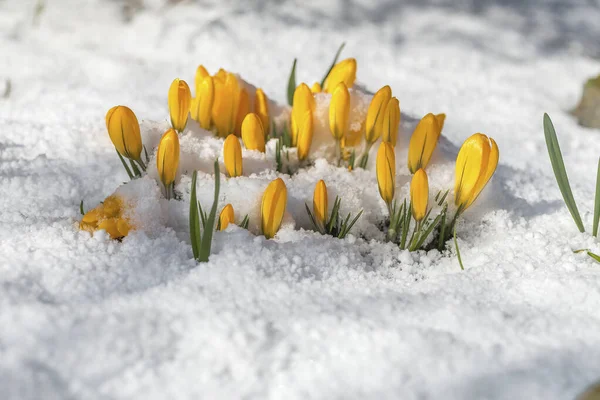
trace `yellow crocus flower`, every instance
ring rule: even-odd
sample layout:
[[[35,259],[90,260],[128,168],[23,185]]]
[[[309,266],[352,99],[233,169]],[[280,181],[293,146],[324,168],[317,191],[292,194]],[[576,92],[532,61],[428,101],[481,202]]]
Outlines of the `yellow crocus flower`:
[[[199,65],[197,68],[195,76],[195,84],[196,96],[198,96],[199,88],[200,85],[206,77],[209,77],[210,75],[206,69],[203,65]]]
[[[329,110],[329,120],[330,130],[336,140],[339,141],[348,134],[349,126],[350,102],[350,95],[345,83],[344,82],[340,82],[333,92],[330,103]]]
[[[395,187],[395,177],[396,173],[395,164],[395,151],[393,146],[388,142],[382,142],[377,152],[376,165],[376,172],[378,185],[381,198],[385,201],[389,208],[390,207],[394,197]]]
[[[135,229],[129,218],[125,217],[126,211],[126,205],[121,197],[113,194],[105,199],[103,203],[93,209],[88,211],[83,217],[80,223],[79,228],[86,231],[91,232],[104,229],[109,234],[112,239],[119,239],[127,235],[129,231]]]
[[[249,150],[257,150],[264,153],[265,152],[265,148],[264,129],[262,125],[261,121],[257,114],[253,113],[249,113],[245,118],[242,124],[242,139],[245,147]]]
[[[378,140],[382,133],[386,107],[391,98],[392,92],[390,87],[387,84],[377,91],[373,97],[367,111],[365,137],[368,144],[371,144]]]
[[[298,128],[297,124],[304,116],[306,111],[309,110],[314,113],[316,105],[314,97],[308,86],[304,83],[302,83],[296,87],[293,97],[293,103],[291,115],[291,134],[292,146],[297,146],[298,136]]]
[[[241,128],[243,121],[246,116],[250,111],[250,100],[248,92],[245,88],[241,88],[239,95],[239,103],[237,108],[235,128],[235,135],[239,137],[241,134]]]
[[[212,109],[212,119],[217,130],[218,136],[223,137],[227,137],[230,133],[234,133],[240,95],[240,90],[238,81],[234,74],[224,72],[224,79],[217,74],[217,78],[214,79],[215,89],[215,96]]]
[[[234,215],[234,210],[231,204],[227,204],[222,210],[219,216],[219,223],[218,230],[222,231],[226,229],[230,223],[234,223],[235,216]]]
[[[355,58],[349,58],[339,62],[332,68],[325,81],[323,87],[323,92],[332,93],[340,82],[343,82],[346,86],[348,88],[352,87],[356,79],[357,64]]]
[[[226,169],[230,177],[236,177],[241,176],[243,172],[242,157],[242,152],[240,143],[238,138],[233,133],[227,136],[224,142],[223,150],[224,156],[224,161]]]
[[[305,113],[301,121],[298,125],[298,135],[297,152],[299,160],[304,160],[308,156],[312,142],[312,139],[314,130],[312,113],[310,109],[305,111]]]
[[[429,195],[428,178],[426,172],[421,168],[413,175],[410,187],[410,196],[412,208],[412,212],[414,219],[418,222],[424,218],[427,212],[428,200]]]
[[[328,193],[326,185],[323,180],[319,180],[316,185],[314,190],[313,199],[313,211],[315,220],[323,227],[326,225],[328,217]]]
[[[172,127],[179,132],[183,132],[187,123],[189,113],[191,104],[191,95],[190,88],[184,80],[176,79],[171,84],[168,95],[168,103]]]
[[[269,135],[270,131],[270,127],[269,102],[268,98],[261,88],[256,89],[254,108],[254,112],[259,116],[263,125],[265,138]]]
[[[215,91],[213,78],[207,75],[197,87],[196,97],[192,102],[192,108],[191,115],[194,120],[198,121],[201,127],[206,130],[210,130],[212,122],[211,117],[211,112],[214,100]]]
[[[135,115],[132,110],[125,106],[114,106],[106,113],[106,126],[111,140],[117,151],[124,157],[137,161],[141,161],[142,142],[139,123]]]
[[[177,170],[179,165],[180,151],[179,139],[177,133],[174,129],[170,129],[165,132],[160,141],[158,146],[156,159],[157,165],[158,175],[166,190],[166,196],[169,200],[171,193],[171,186],[175,181]]]
[[[410,139],[408,157],[408,167],[411,173],[415,173],[419,168],[426,168],[435,149],[441,132],[436,117],[430,113],[423,117],[417,125]]]
[[[455,175],[455,205],[462,211],[469,207],[477,198],[494,173],[499,159],[499,151],[496,142],[492,139],[481,133],[476,133],[470,137],[464,142],[459,151],[456,162]]]
[[[397,142],[398,130],[399,125],[400,121],[400,113],[399,102],[397,98],[393,97],[388,103],[385,112],[383,122],[382,137],[382,141],[391,143],[395,147]]]
[[[311,92],[314,94],[322,92],[322,88],[319,82],[315,82],[311,87]]]
[[[261,210],[261,227],[263,233],[267,239],[273,238],[279,229],[285,212],[287,201],[287,189],[285,184],[281,178],[277,178],[268,185],[262,197]]]

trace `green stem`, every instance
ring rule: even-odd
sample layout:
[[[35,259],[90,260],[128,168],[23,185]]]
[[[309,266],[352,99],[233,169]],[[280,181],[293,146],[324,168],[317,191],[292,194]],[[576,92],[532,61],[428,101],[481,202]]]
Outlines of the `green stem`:
[[[135,178],[134,177],[130,169],[127,165],[122,155],[117,151],[116,151],[118,155],[120,160],[121,160],[122,164],[126,171],[128,175],[131,180]]]
[[[361,155],[359,163],[359,167],[365,169],[367,164],[368,160],[369,153],[373,145],[373,143],[368,142],[366,147]]]
[[[461,270],[464,270],[464,266],[463,265],[461,256],[456,236],[456,230],[454,225],[453,234],[454,242],[457,254],[457,256]]]

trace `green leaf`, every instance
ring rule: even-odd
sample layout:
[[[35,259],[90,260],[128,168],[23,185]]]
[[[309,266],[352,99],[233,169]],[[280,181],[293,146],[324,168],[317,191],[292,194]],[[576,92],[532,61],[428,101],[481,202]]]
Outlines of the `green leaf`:
[[[127,165],[124,159],[120,153],[115,149],[122,163],[122,164],[126,171],[130,179],[133,180],[134,178],[134,177],[130,169]]]
[[[344,233],[339,236],[340,239],[343,239],[350,231],[362,214],[364,210],[361,210],[356,216],[345,228],[343,232]],[[350,216],[350,214],[347,215]]]
[[[593,253],[588,249],[577,249],[579,250],[574,250],[573,253],[579,253],[584,252],[590,257],[594,259],[595,261],[600,262],[600,255]]]
[[[194,259],[198,260],[199,256],[199,250],[201,239],[200,226],[200,222],[198,212],[198,204],[197,200],[196,189],[197,171],[194,170],[192,176],[191,190],[190,205],[189,215],[190,235],[190,239],[192,247]]]
[[[212,207],[207,221],[207,225],[204,232],[200,249],[199,260],[201,262],[208,262],[210,254],[214,229],[218,203],[218,199],[220,187],[220,173],[218,161],[216,159],[214,165],[215,181],[214,198]]]
[[[556,180],[563,197],[565,203],[570,213],[580,232],[584,232],[585,230],[576,204],[572,193],[556,134],[553,124],[549,116],[545,112],[543,121],[545,138],[552,166]]]
[[[249,217],[247,214],[242,221],[239,226],[244,229],[248,229],[249,223]]]
[[[320,84],[321,86],[322,88],[324,84],[324,83],[328,76],[331,71],[337,62],[338,59],[346,43],[344,42],[343,42],[336,53],[336,54],[332,63],[328,70],[324,76]]]
[[[595,204],[594,209],[593,232],[593,236],[597,237],[599,223],[600,221],[600,160],[599,158],[597,173],[596,183]]]
[[[141,177],[141,172],[134,161],[130,159],[130,164],[132,168],[133,172],[136,177]]]
[[[296,87],[296,69],[297,59],[294,59],[291,72],[288,81],[287,93],[288,103],[291,107],[293,104],[293,97]]]
[[[83,206],[83,200],[81,200],[80,205],[80,214],[83,215],[85,214]]]
[[[464,266],[463,265],[461,256],[456,236],[456,227],[454,227],[453,232],[453,237],[459,263],[461,270],[464,270]]]
[[[444,248],[446,240],[446,232],[445,234],[446,227],[447,207],[448,207],[446,202],[440,214],[442,216],[439,235],[438,245],[438,249],[440,252],[445,249]]]

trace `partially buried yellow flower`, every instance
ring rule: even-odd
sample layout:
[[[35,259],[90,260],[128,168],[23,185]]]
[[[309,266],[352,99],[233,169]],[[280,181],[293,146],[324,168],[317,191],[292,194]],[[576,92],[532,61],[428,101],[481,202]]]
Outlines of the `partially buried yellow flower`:
[[[340,82],[333,92],[330,103],[329,110],[329,120],[330,130],[336,140],[340,140],[345,136],[346,136],[349,129],[350,103],[350,95],[345,83]]]
[[[388,103],[385,112],[383,122],[382,137],[382,141],[391,143],[395,147],[397,142],[398,130],[399,125],[400,121],[400,113],[399,102],[397,98],[393,97]]]
[[[342,81],[348,88],[352,87],[356,79],[357,64],[355,58],[348,58],[337,63],[332,69],[328,75],[324,83],[323,90],[325,92],[330,93],[335,90],[336,86]]]
[[[394,197],[395,187],[395,177],[396,173],[395,164],[395,151],[390,142],[382,142],[377,153],[376,164],[376,172],[378,185],[381,198],[385,201],[389,208],[390,207]]]
[[[174,129],[170,129],[165,132],[160,141],[158,146],[156,159],[157,165],[158,175],[166,190],[166,196],[169,200],[171,191],[171,186],[175,181],[177,170],[179,165],[180,151],[179,139],[177,134]]]
[[[476,133],[470,137],[464,142],[459,151],[456,162],[455,173],[455,205],[462,211],[469,207],[476,199],[483,189],[494,173],[499,159],[499,151],[496,142],[492,139],[481,133]]]
[[[299,160],[304,160],[308,156],[312,142],[314,128],[313,125],[313,119],[311,109],[305,111],[305,113],[299,124],[298,129],[299,132],[298,135],[297,152]]]
[[[264,133],[265,137],[268,137],[270,130],[269,102],[268,98],[262,89],[258,88],[256,91],[255,97],[254,112],[258,115],[261,120],[264,129]]]
[[[410,194],[413,218],[417,221],[421,221],[425,216],[427,212],[428,200],[429,195],[428,178],[426,173],[423,169],[419,169],[412,178],[410,188]]]
[[[226,229],[230,223],[234,223],[234,210],[231,204],[227,204],[222,210],[219,216],[218,230],[222,231]]]
[[[411,173],[415,173],[419,168],[426,168],[437,145],[441,131],[436,117],[430,113],[425,115],[417,125],[410,139],[408,157],[408,167]]]
[[[392,92],[390,87],[387,85],[377,91],[373,97],[367,111],[365,136],[367,143],[371,144],[377,141],[382,134],[383,126],[387,105],[391,98]]]
[[[224,161],[226,169],[230,177],[234,177],[241,176],[243,172],[242,157],[242,152],[238,137],[233,134],[229,134],[224,143],[223,149],[224,157]]]
[[[249,113],[245,118],[242,125],[242,139],[245,147],[249,150],[257,150],[264,153],[265,152],[265,148],[264,129],[261,122],[259,117],[254,113]]]
[[[183,132],[186,126],[191,106],[191,93],[188,85],[184,80],[176,79],[171,84],[168,95],[168,103],[172,127],[179,132]]]
[[[93,209],[88,211],[83,217],[79,226],[81,230],[92,232],[99,230],[104,230],[109,234],[112,239],[119,239],[127,235],[129,231],[135,229],[129,218],[125,216],[126,212],[126,207],[122,198],[116,195],[111,195],[105,199],[103,203]]]
[[[297,146],[298,136],[298,124],[304,116],[307,110],[309,110],[314,113],[316,105],[313,94],[305,83],[302,83],[296,87],[293,97],[293,104],[291,114],[291,136],[292,146]]]
[[[122,156],[133,160],[140,161],[141,159],[142,143],[139,123],[135,115],[132,110],[125,106],[114,106],[106,113],[106,126],[112,142],[116,149]]]
[[[267,239],[273,238],[279,229],[285,212],[287,201],[287,189],[285,184],[281,178],[277,178],[268,185],[262,197],[261,210],[261,227],[263,233]]]
[[[326,185],[323,180],[319,180],[316,185],[314,190],[313,199],[313,207],[314,217],[317,223],[324,227],[327,222],[328,214],[328,193]]]

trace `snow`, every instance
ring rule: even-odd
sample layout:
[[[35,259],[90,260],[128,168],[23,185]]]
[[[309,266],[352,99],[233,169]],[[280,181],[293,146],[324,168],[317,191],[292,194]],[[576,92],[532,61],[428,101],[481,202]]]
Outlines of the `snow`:
[[[11,80],[11,96],[0,101],[0,393],[7,399],[257,398],[284,399],[573,398],[600,378],[600,266],[575,248],[600,249],[595,238],[578,232],[557,190],[543,139],[542,114],[548,111],[556,126],[571,182],[586,226],[591,228],[597,159],[600,149],[595,131],[579,127],[567,111],[576,104],[584,80],[599,73],[599,7],[588,2],[386,1],[182,2],[173,7],[153,0],[128,24],[122,22],[120,2],[93,0],[51,1],[33,25],[34,0],[0,2],[0,80]],[[256,235],[261,191],[274,178],[271,143],[266,156],[244,150],[244,178],[222,179],[221,207],[231,201],[239,219],[250,214],[250,232],[233,226],[215,235],[210,263],[194,263],[186,231],[191,168],[199,168],[198,197],[207,208],[212,202],[212,163],[223,143],[194,130],[182,136],[181,178],[176,188],[184,195],[181,202],[163,200],[152,178],[156,167],[150,167],[149,177],[121,186],[128,179],[105,132],[104,113],[115,104],[129,105],[142,121],[143,142],[154,148],[168,122],[166,91],[175,76],[191,82],[199,62],[214,73],[220,66],[238,74],[282,105],[292,60],[298,57],[298,81],[319,81],[341,41],[347,42],[343,55],[357,58],[359,84],[371,93],[388,83],[400,101],[402,116],[398,155],[398,195],[407,195],[406,139],[420,118],[428,112],[447,114],[443,137],[429,169],[431,190],[452,187],[454,157],[462,141],[477,131],[493,137],[500,147],[500,164],[492,181],[459,225],[457,234],[466,270],[461,272],[455,254],[399,251],[394,245],[350,235],[342,241],[311,232],[304,208],[318,179],[325,178],[331,197],[340,194],[344,213],[366,210],[352,232],[375,238],[385,207],[378,195],[373,170],[349,173],[320,159],[298,175],[283,177],[290,197],[283,228],[273,241]],[[80,199],[88,210],[116,190],[135,203],[136,220],[145,223],[121,242],[111,241],[105,231],[91,235],[78,230]]]

